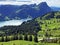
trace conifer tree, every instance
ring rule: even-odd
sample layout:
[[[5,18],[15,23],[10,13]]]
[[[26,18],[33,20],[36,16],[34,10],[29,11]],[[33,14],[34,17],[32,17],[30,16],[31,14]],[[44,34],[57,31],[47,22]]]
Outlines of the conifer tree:
[[[26,40],[28,40],[28,35],[26,33],[24,36],[24,40],[28,41]]]
[[[5,41],[6,43],[8,40],[8,38],[6,34]]]
[[[32,41],[32,35],[29,36],[29,41]]]
[[[1,41],[2,42],[4,42],[4,36],[2,34]]]
[[[34,41],[37,42],[38,42],[38,38],[36,34],[34,37]]]
[[[19,37],[19,40],[23,40],[23,38],[22,33]]]

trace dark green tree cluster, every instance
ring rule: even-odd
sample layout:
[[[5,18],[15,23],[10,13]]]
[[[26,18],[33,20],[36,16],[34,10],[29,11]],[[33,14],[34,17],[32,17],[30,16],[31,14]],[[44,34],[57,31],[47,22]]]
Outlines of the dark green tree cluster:
[[[27,34],[31,35],[29,34],[34,34],[34,30],[36,33],[41,30],[40,26],[37,21],[33,20],[30,21],[24,22],[20,25],[18,26],[5,26],[0,28],[0,30],[3,32],[7,32],[3,34],[7,35],[5,34],[10,35],[12,35],[14,32],[14,34],[18,34],[19,32],[21,35],[23,31],[23,34],[29,33]],[[1,37],[3,35],[1,34],[0,34]]]
[[[14,40],[22,40],[29,41],[33,41],[34,38],[34,42],[38,42],[38,39],[36,34],[33,39],[32,35],[26,35],[28,34],[23,35],[21,34],[19,35],[13,35],[13,37],[10,37],[6,35],[1,37],[0,42],[6,42]]]
[[[0,40],[0,42],[5,42],[10,41],[9,37],[6,35],[7,36],[2,36]]]

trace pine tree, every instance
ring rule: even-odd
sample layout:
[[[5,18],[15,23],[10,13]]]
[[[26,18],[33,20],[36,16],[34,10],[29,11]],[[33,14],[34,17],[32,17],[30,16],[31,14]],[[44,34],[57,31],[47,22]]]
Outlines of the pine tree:
[[[9,37],[6,35],[5,38],[5,42],[10,41]]]
[[[37,42],[38,42],[38,38],[36,34],[34,37],[34,41]]]
[[[18,40],[18,35],[14,35],[13,38],[13,40]]]
[[[28,38],[28,35],[26,35],[28,34],[24,35],[24,40],[26,40],[27,42]]]
[[[4,42],[4,36],[2,34],[1,41],[2,42]]]
[[[8,38],[6,34],[5,41],[6,43],[8,40]]]
[[[32,35],[29,36],[29,41],[32,41]]]
[[[21,34],[19,37],[19,40],[23,40],[23,36]]]
[[[18,40],[18,35],[15,35],[15,40]]]

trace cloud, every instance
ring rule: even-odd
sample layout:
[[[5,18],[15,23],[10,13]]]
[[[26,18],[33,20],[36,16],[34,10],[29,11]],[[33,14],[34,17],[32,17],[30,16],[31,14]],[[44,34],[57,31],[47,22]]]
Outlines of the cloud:
[[[60,7],[60,0],[37,0],[37,2],[35,3],[45,2],[50,6]]]
[[[7,1],[5,0],[0,0],[1,1]]]
[[[32,1],[30,0],[0,0],[1,1]]]
[[[27,5],[32,4],[34,3],[28,2],[19,2],[15,1],[17,2],[12,1],[8,2],[10,1],[6,1],[4,2],[3,0],[1,3],[0,1],[0,5],[4,5],[8,4],[13,5],[18,5],[29,4]]]
[[[47,0],[48,5],[53,6],[60,7],[60,0],[51,0],[49,1]]]
[[[6,4],[17,5],[30,4],[34,4],[34,3],[38,4],[42,2],[48,2],[46,3],[50,6],[60,7],[60,0],[4,0],[2,1],[0,0],[0,6],[2,4]]]

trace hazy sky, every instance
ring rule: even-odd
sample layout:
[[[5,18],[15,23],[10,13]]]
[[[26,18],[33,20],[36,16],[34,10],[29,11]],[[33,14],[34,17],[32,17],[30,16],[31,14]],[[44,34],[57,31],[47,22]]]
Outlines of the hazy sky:
[[[60,0],[0,0],[0,5],[3,4],[7,4],[16,5],[29,4],[34,4],[34,3],[38,4],[42,2],[48,2],[46,3],[50,6],[60,7]]]

